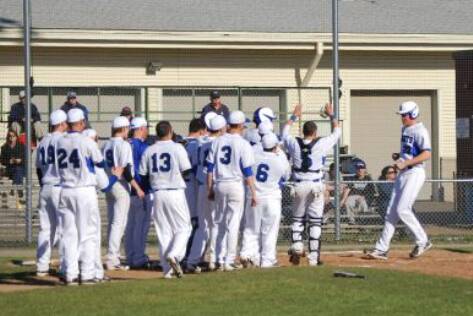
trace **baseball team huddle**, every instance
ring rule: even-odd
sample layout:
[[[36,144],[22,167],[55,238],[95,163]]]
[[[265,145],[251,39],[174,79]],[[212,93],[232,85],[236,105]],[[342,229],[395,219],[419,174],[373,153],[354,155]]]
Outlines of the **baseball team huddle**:
[[[310,266],[320,265],[321,239],[324,204],[324,172],[326,156],[332,152],[342,133],[330,103],[323,108],[322,114],[331,119],[332,131],[329,136],[319,137],[316,122],[308,121],[303,124],[301,137],[290,135],[290,126],[301,118],[301,106],[297,105],[278,136],[274,130],[275,113],[268,107],[257,108],[253,116],[254,127],[249,127],[250,122],[241,111],[228,111],[210,104],[203,109],[202,117],[193,119],[189,125],[189,136],[182,142],[176,142],[171,122],[161,121],[156,124],[156,142],[148,144],[148,123],[143,117],[136,117],[131,120],[123,116],[116,117],[111,124],[111,138],[99,149],[96,131],[87,128],[87,114],[80,108],[72,108],[67,111],[57,110],[50,114],[50,132],[38,144],[36,164],[41,187],[39,206],[40,228],[37,252],[37,276],[45,276],[49,274],[52,248],[57,244],[59,251],[59,274],[65,285],[94,284],[109,280],[103,270],[122,270],[151,267],[146,251],[146,242],[150,225],[154,223],[157,236],[160,261],[164,278],[181,278],[185,272],[201,273],[204,260],[208,261],[208,270],[231,271],[252,266],[267,268],[277,267],[277,241],[281,217],[282,197],[281,189],[287,180],[293,183],[294,200],[291,230],[290,262],[296,265],[306,256]],[[425,179],[424,162],[430,158],[431,145],[427,129],[416,120],[420,112],[416,103],[408,101],[401,104],[398,113],[402,120],[401,148],[395,166],[400,170],[387,211],[383,232],[374,249],[366,254],[369,259],[386,259],[397,222],[401,219],[415,236],[415,246],[409,256],[418,257],[432,246],[424,230],[412,211],[412,207]],[[98,190],[106,195],[108,222],[106,259],[102,263],[101,220],[98,199]],[[122,239],[126,261],[121,260]]]

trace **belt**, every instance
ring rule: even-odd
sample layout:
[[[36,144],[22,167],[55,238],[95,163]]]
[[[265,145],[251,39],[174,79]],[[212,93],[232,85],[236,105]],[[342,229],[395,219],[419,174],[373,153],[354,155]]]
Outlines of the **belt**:
[[[297,179],[293,181],[297,183],[304,182],[316,182],[314,183],[322,182],[322,179],[309,180],[305,180]]]
[[[300,168],[295,168],[292,170],[296,172],[307,173],[319,173],[321,170],[320,169],[316,170],[308,170],[304,171]]]
[[[153,192],[162,191],[168,191],[181,190],[178,188],[167,188],[163,189],[157,189],[153,190]]]

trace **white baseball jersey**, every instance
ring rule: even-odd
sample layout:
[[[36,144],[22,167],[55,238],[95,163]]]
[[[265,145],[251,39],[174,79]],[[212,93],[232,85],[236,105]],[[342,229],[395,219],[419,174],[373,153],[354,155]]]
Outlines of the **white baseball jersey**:
[[[255,155],[255,159],[256,163],[253,167],[253,171],[255,175],[255,185],[257,197],[263,197],[272,196],[281,198],[281,192],[280,188],[283,183],[289,179],[291,171],[291,169],[288,161],[284,154],[280,154],[271,152],[266,152],[262,151]]]
[[[402,127],[401,146],[400,155],[403,160],[408,160],[413,158],[419,155],[424,151],[431,151],[431,143],[428,131],[422,123],[417,123],[414,125],[406,127]],[[424,167],[424,162],[418,164],[412,167]]]
[[[213,141],[217,138],[215,137],[210,137],[210,136],[201,139],[201,143],[199,148],[198,151],[198,163],[196,177],[197,180],[200,185],[205,184],[206,184],[207,178],[207,158],[211,148]]]
[[[95,172],[95,167],[103,167],[104,164],[103,157],[94,141],[78,132],[69,132],[59,139],[57,145],[56,153],[58,165],[61,187],[71,188],[93,186],[97,184]]]
[[[208,171],[214,171],[215,179],[216,182],[232,181],[241,181],[245,177],[253,175],[251,167],[254,165],[254,155],[253,150],[250,144],[238,134],[230,134],[228,133],[216,139],[212,144],[207,160]]]
[[[291,136],[287,136],[285,139],[285,147],[291,158],[293,166],[293,176],[295,180],[304,181],[317,181],[322,179],[324,174],[322,170],[325,164],[326,156],[336,143],[341,135],[341,128],[335,128],[332,134],[318,139],[308,153],[307,151],[307,157],[306,162],[308,167],[308,171],[303,171],[303,153],[297,139]],[[306,146],[312,142],[308,140],[303,140],[303,142]]]
[[[41,184],[45,185],[60,185],[60,180],[57,159],[56,153],[56,149],[58,141],[65,134],[58,132],[54,132],[45,136],[41,141],[38,146],[37,150],[36,163],[36,167],[40,169],[42,174]]]
[[[186,151],[183,146],[170,140],[168,141],[158,141],[153,145],[147,148],[144,153],[140,163],[139,174],[145,176],[149,176],[149,180],[152,190],[181,189],[185,189],[186,185],[182,176],[181,172],[192,168]]]
[[[121,137],[112,137],[103,147],[103,155],[105,159],[105,170],[108,176],[112,175],[111,171],[112,167],[125,167],[129,166],[132,176],[134,176],[133,157],[132,152],[131,145]],[[125,179],[121,179],[120,182],[128,189],[128,185]]]

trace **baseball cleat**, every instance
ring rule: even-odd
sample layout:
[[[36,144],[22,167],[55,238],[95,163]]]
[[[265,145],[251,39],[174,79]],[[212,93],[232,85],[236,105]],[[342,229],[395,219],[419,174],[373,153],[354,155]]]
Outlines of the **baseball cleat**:
[[[80,283],[80,285],[95,285],[101,282],[96,278],[92,278],[92,279],[81,280]]]
[[[428,240],[424,247],[422,246],[416,245],[409,255],[412,259],[419,257],[425,253],[425,252],[431,248],[432,248],[433,244],[429,241]]]
[[[208,266],[208,270],[211,271],[215,271],[216,269],[216,264],[214,262],[210,262]]]
[[[71,280],[65,280],[64,285],[69,286],[78,286],[79,284],[79,279],[77,278],[75,278]]]
[[[245,257],[241,257],[240,260],[241,265],[246,269],[246,268],[250,268],[250,267],[254,266],[254,265],[253,261],[249,258]]]
[[[104,275],[102,278],[98,278],[96,277],[95,279],[96,283],[102,283],[111,282],[112,279],[108,276]]]
[[[234,264],[225,264],[224,267],[224,271],[227,272],[233,272],[231,271],[239,270],[243,268],[242,265],[233,263]]]
[[[186,268],[186,272],[189,273],[193,273],[198,274],[202,272],[202,270],[200,266],[191,264],[187,264]]]
[[[386,252],[381,251],[376,249],[373,250],[366,253],[366,257],[370,259],[374,259],[387,260],[388,258],[388,253]]]
[[[106,270],[111,271],[127,271],[131,268],[127,265],[118,264],[116,265],[112,265],[106,264]]]
[[[183,276],[183,272],[178,260],[175,259],[177,258],[170,257],[166,259],[168,263],[171,267],[174,272],[174,273],[177,277],[178,278],[182,278]]]
[[[37,271],[36,274],[37,277],[45,277],[49,276],[49,271],[45,270],[47,271]]]
[[[290,255],[289,261],[294,265],[299,265],[300,263],[300,258],[305,256],[304,252],[299,252],[292,249],[289,249],[288,252],[289,257]]]

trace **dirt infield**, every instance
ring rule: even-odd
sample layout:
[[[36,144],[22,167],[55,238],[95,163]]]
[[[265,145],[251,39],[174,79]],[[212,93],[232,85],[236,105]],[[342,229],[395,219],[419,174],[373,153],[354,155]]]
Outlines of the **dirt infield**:
[[[323,253],[322,260],[326,266],[337,268],[338,267],[357,267],[383,269],[415,272],[423,274],[450,277],[455,277],[473,280],[473,253],[466,253],[456,250],[432,250],[428,252],[422,257],[415,260],[410,259],[408,255],[408,250],[398,250],[390,252],[389,261],[370,260],[364,259],[361,251],[349,251],[331,252]],[[23,273],[21,274],[13,274],[0,280],[0,293],[5,292],[12,292],[42,288],[52,288],[61,285],[57,277],[38,278],[32,273]],[[138,270],[131,271],[115,271],[106,273],[116,282],[120,281],[161,278],[162,274],[160,271]],[[286,267],[291,266],[286,255],[282,253],[279,257],[280,267]],[[307,264],[303,257],[300,264],[303,266]]]

